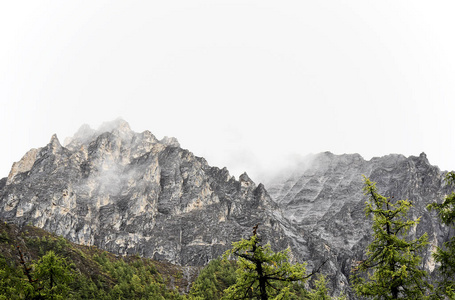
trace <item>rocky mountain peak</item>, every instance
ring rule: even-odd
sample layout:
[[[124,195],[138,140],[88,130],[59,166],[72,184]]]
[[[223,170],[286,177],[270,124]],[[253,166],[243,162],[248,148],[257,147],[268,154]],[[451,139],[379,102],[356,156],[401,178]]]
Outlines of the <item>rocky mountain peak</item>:
[[[246,172],[245,172],[239,176],[239,181],[241,182],[245,182],[250,184],[253,183],[253,182]]]
[[[62,146],[56,134],[53,134],[49,143],[48,146],[47,146],[50,151],[55,154],[58,151],[62,149]]]
[[[159,142],[161,143],[168,146],[176,147],[180,147],[180,145],[178,141],[175,137],[170,137],[166,136]]]
[[[158,139],[149,131],[147,130],[141,133],[141,139],[149,143],[157,143],[158,141]]]
[[[102,124],[98,130],[98,132],[109,132],[116,136],[120,138],[124,141],[128,141],[133,137],[134,133],[131,129],[128,123],[124,120],[120,118],[111,122],[107,122]]]
[[[10,184],[13,182],[14,178],[17,174],[24,173],[25,173],[31,170],[36,160],[37,156],[39,152],[39,149],[31,149],[24,155],[20,161],[13,163],[13,165],[9,174],[6,181],[6,185]]]
[[[128,123],[122,119],[119,118],[115,120],[110,122],[104,122],[97,130],[93,129],[87,124],[82,125],[72,138],[71,136],[65,140],[65,147],[70,148],[75,148],[79,147],[83,145],[87,145],[94,140],[105,133],[110,133],[113,137],[117,137],[121,142],[126,143],[130,142],[135,135],[135,134],[131,129]]]
[[[420,161],[424,164],[429,165],[431,165],[428,159],[426,154],[423,152],[418,156],[420,157],[418,157]]]
[[[256,189],[256,185],[251,179],[245,171],[244,173],[239,176],[239,181],[242,188],[251,189]]]
[[[274,245],[289,243],[272,215],[272,202],[263,185],[257,187],[247,174],[243,174],[238,182],[227,170],[209,166],[205,159],[194,156],[190,151],[181,148],[175,138],[164,137],[160,142],[149,130],[139,133],[133,132],[125,121],[117,120],[102,125],[97,131],[83,125],[63,148],[55,135],[47,146],[27,153],[13,168],[6,184],[1,181],[0,200],[0,218],[19,224],[32,224],[63,236],[77,243],[92,245],[120,254],[137,254],[185,265],[202,265],[224,252],[235,241],[250,233],[253,226],[258,223],[269,224],[262,229],[279,242]]]

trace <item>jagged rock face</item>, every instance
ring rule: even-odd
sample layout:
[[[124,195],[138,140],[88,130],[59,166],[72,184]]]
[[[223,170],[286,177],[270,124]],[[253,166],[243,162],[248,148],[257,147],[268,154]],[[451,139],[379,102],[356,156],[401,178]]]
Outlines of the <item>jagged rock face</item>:
[[[284,217],[292,224],[293,230],[300,230],[319,237],[330,250],[331,254],[336,257],[336,265],[334,269],[342,273],[345,278],[349,276],[353,261],[363,259],[366,247],[371,239],[371,220],[365,217],[364,209],[367,198],[363,193],[363,174],[376,182],[379,192],[384,195],[396,199],[409,199],[414,206],[410,211],[409,215],[414,219],[421,217],[421,221],[415,229],[411,230],[411,236],[421,236],[424,232],[428,233],[430,245],[427,252],[423,254],[426,269],[432,272],[435,266],[430,252],[447,240],[447,228],[443,228],[434,214],[425,210],[428,204],[436,201],[440,202],[448,191],[444,183],[444,175],[437,167],[430,165],[424,153],[417,157],[412,156],[408,158],[401,155],[389,155],[367,161],[357,154],[351,155],[334,155],[328,152],[315,155],[286,177],[277,178],[268,186],[268,190],[273,199],[278,203],[284,213]],[[336,280],[332,280],[335,289],[341,289]],[[335,277],[341,274],[327,274]]]
[[[276,206],[262,185],[257,186],[245,173],[237,180],[229,175],[227,170],[210,167],[205,160],[180,147],[176,139],[167,137],[159,141],[150,132],[134,133],[124,121],[105,125],[103,129],[95,131],[85,126],[63,148],[55,135],[46,147],[29,151],[20,162],[15,163],[7,179],[1,181],[0,202],[0,218],[20,224],[32,224],[63,236],[74,242],[97,246],[118,254],[138,254],[184,265],[202,265],[221,254],[230,247],[232,242],[251,234],[252,226],[261,222],[261,232],[265,238],[282,250],[291,243],[274,217]]]

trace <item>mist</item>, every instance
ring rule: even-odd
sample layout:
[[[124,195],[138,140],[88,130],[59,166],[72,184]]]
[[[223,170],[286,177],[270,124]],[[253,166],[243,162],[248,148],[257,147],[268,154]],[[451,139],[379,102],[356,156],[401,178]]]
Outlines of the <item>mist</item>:
[[[121,116],[138,132],[149,130],[158,137],[171,136],[177,138],[183,147],[208,160],[212,166],[226,167],[237,176],[245,171],[256,181],[266,181],[269,174],[289,163],[289,157],[329,151],[337,154],[358,153],[367,158],[395,153],[410,156],[425,152],[431,162],[444,170],[455,169],[455,130],[451,120],[455,105],[455,41],[451,38],[455,20],[452,15],[455,3],[447,1],[430,2],[417,0],[412,2],[388,1],[375,2],[355,1],[227,1],[127,2],[115,0],[81,4],[77,1],[54,2],[45,6],[34,1],[4,3],[0,10],[1,41],[0,56],[0,140],[3,144],[0,161],[0,177],[7,176],[14,161],[18,161],[28,150],[46,145],[54,133],[63,138],[71,136],[83,123],[97,129],[102,122]]]

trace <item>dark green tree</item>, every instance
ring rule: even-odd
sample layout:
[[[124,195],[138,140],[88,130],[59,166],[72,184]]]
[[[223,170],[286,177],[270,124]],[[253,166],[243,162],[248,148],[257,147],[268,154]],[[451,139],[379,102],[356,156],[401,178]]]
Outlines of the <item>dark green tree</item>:
[[[64,299],[69,295],[70,289],[68,285],[74,277],[71,270],[71,265],[66,262],[65,258],[58,256],[53,251],[49,251],[34,264],[34,270],[33,274],[40,286],[40,294],[46,299]]]
[[[435,260],[439,265],[438,269],[442,277],[442,278],[437,287],[436,291],[438,295],[446,295],[451,299],[455,299],[455,236],[452,236],[450,240],[444,243],[442,247],[438,247],[433,255]],[[450,195],[446,196],[444,200],[441,204],[435,203],[430,204],[427,208],[430,210],[436,210],[442,224],[455,228],[455,192],[452,192]],[[446,183],[451,186],[455,185],[455,172],[449,172],[446,176]]]
[[[317,280],[315,282],[315,288],[307,293],[304,297],[305,300],[329,300],[333,299],[329,296],[329,292],[326,285],[326,280],[325,276],[321,275],[319,275]],[[346,299],[345,297],[341,296],[342,297],[338,298],[339,300]]]
[[[427,233],[416,239],[411,239],[408,235],[410,228],[418,224],[420,219],[412,220],[406,216],[412,204],[406,200],[393,201],[392,198],[385,197],[378,193],[375,183],[365,177],[364,193],[370,198],[366,203],[365,212],[367,217],[373,216],[373,240],[367,248],[367,259],[359,263],[358,267],[354,269],[353,281],[355,290],[358,295],[374,299],[424,299],[432,286],[425,281],[426,272],[419,267],[421,259],[418,253],[428,245]],[[359,276],[359,272],[366,273],[366,277]]]
[[[258,299],[265,300],[272,299],[276,300],[283,299],[302,299],[302,294],[298,297],[295,293],[293,283],[298,283],[302,284],[307,281],[309,277],[318,272],[322,265],[309,275],[306,271],[306,264],[297,263],[292,265],[289,261],[289,250],[277,252],[272,251],[269,244],[261,245],[260,239],[256,233],[256,226],[252,236],[249,240],[243,239],[238,242],[233,242],[233,248],[224,254],[225,260],[234,255],[237,259],[236,282],[225,290],[223,299]]]
[[[13,265],[10,265],[11,261],[6,260],[5,258],[0,255],[0,300],[24,299],[29,291],[26,289],[30,287],[27,282],[23,280],[23,274],[21,269],[17,268]]]
[[[223,295],[223,291],[236,282],[236,268],[234,262],[223,260],[218,258],[211,261],[209,263],[200,273],[192,285],[189,295],[191,299],[198,300],[221,299]]]

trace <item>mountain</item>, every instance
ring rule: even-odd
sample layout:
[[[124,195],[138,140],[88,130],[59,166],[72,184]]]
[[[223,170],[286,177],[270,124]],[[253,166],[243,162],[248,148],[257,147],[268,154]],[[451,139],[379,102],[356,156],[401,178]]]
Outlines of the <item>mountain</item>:
[[[321,272],[329,276],[332,290],[336,293],[348,289],[348,280],[352,264],[363,257],[365,248],[371,237],[371,221],[364,217],[363,174],[376,181],[380,192],[388,196],[409,199],[415,206],[411,212],[414,218],[422,216],[421,222],[411,233],[417,235],[428,232],[431,245],[424,258],[425,267],[431,271],[434,267],[430,252],[447,239],[447,229],[440,226],[436,218],[425,209],[428,203],[441,200],[448,191],[443,181],[444,173],[429,163],[425,155],[406,157],[399,155],[390,155],[365,161],[359,154],[335,155],[328,152],[314,155],[301,162],[296,162],[295,168],[271,180],[266,186],[254,183],[245,172],[237,180],[225,169],[209,166],[205,160],[180,147],[176,139],[167,137],[159,140],[148,131],[140,133],[133,132],[124,120],[104,124],[98,131],[84,125],[63,147],[55,135],[44,148],[30,150],[20,161],[14,164],[8,177],[0,180],[0,219],[21,225],[30,224],[62,236],[76,243],[96,246],[116,254],[136,254],[185,266],[201,266],[230,248],[232,242],[250,236],[254,225],[260,224],[259,232],[263,242],[270,242],[274,250],[291,249],[292,258],[297,261],[307,261],[309,270],[324,264]]]
[[[30,150],[20,161],[14,164],[0,191],[0,218],[18,224],[32,224],[83,245],[94,245],[117,254],[137,254],[182,265],[203,265],[222,254],[232,243],[250,234],[254,225],[260,223],[263,236],[277,247],[286,248],[290,242],[274,216],[277,206],[271,199],[262,184],[256,185],[245,173],[236,181],[227,170],[209,166],[205,160],[180,147],[176,139],[167,137],[159,140],[148,131],[135,134],[124,120],[118,120],[95,131],[84,125],[63,148],[55,134],[51,139],[50,143],[43,148]]]
[[[268,188],[269,193],[284,213],[284,218],[290,222],[294,230],[318,236],[336,257],[337,269],[347,277],[355,262],[365,258],[364,252],[371,239],[371,220],[366,218],[364,212],[366,197],[363,193],[363,175],[376,182],[379,192],[384,195],[396,199],[409,199],[413,206],[408,215],[414,219],[421,217],[420,223],[410,233],[413,237],[428,233],[430,246],[423,256],[424,267],[431,272],[435,269],[435,264],[430,253],[448,239],[449,230],[440,224],[434,212],[429,212],[425,207],[430,203],[442,200],[449,191],[444,181],[444,173],[437,167],[430,164],[425,154],[408,157],[396,154],[365,160],[358,154],[346,155],[336,155],[326,152],[309,157],[297,164],[296,168],[284,176],[273,179]]]

